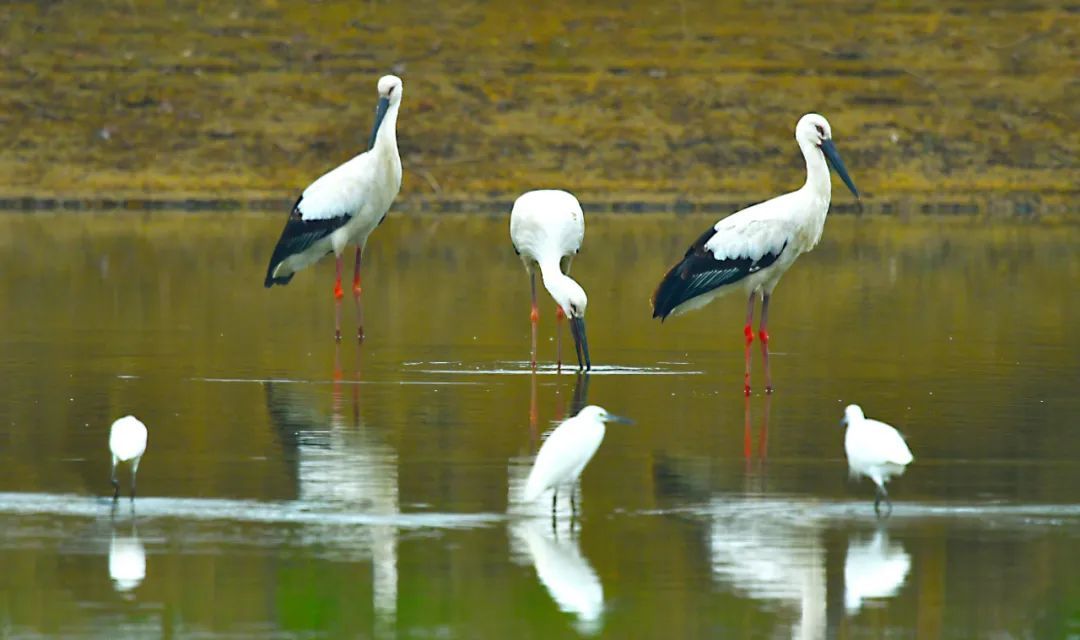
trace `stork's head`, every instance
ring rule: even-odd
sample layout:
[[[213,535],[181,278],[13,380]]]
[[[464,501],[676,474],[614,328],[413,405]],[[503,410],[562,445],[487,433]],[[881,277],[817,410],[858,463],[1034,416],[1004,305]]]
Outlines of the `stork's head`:
[[[589,405],[580,410],[577,417],[604,422],[616,422],[626,424],[634,424],[633,420],[620,416],[615,415],[610,413],[600,406],[594,405]]]
[[[571,319],[584,317],[588,301],[585,291],[576,281],[568,277],[558,278],[556,283],[546,283],[552,296],[562,309],[566,316]]]
[[[827,120],[821,115],[814,113],[805,114],[798,122],[795,131],[795,138],[803,149],[812,148],[819,149],[856,198],[860,200],[858,191],[847,171],[832,140],[832,130]]]
[[[844,426],[849,426],[852,422],[864,420],[865,418],[863,411],[860,406],[856,404],[846,406],[844,417],[840,423]]]
[[[392,75],[385,75],[380,78],[377,86],[380,99],[385,98],[392,104],[397,104],[401,99],[403,88],[402,80],[398,76]]]
[[[369,148],[374,148],[380,128],[390,106],[400,104],[403,90],[402,80],[398,77],[393,75],[386,75],[379,79],[377,86],[379,97],[374,123],[369,143]]]

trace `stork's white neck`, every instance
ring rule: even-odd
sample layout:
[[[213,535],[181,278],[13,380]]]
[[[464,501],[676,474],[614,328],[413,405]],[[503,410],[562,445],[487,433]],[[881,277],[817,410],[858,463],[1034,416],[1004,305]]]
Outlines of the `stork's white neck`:
[[[541,271],[542,281],[545,288],[553,298],[560,306],[564,306],[569,297],[568,287],[580,286],[573,279],[561,272],[559,259],[555,259],[538,263]]]
[[[831,199],[831,179],[829,169],[824,154],[819,147],[810,142],[799,141],[799,145],[806,161],[807,171],[807,177],[804,188],[823,200],[827,206]]]
[[[396,128],[396,124],[400,103],[400,101],[389,106],[377,132],[375,143],[373,149],[380,153],[389,153],[397,154]]]

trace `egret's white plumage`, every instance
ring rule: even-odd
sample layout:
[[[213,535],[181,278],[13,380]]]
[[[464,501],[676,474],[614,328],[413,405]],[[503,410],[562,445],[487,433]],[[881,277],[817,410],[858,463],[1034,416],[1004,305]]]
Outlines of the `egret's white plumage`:
[[[339,302],[343,295],[341,284],[341,256],[348,244],[357,246],[353,289],[358,311],[358,337],[363,338],[362,315],[360,304],[360,269],[362,253],[370,234],[384,219],[401,186],[402,168],[396,140],[396,123],[403,91],[402,79],[389,74],[378,81],[379,101],[369,149],[318,178],[305,189],[293,208],[270,260],[264,285],[287,284],[296,272],[316,262],[328,253],[334,253],[337,261],[335,297]],[[336,337],[340,338],[339,312]]]
[[[745,333],[747,342],[745,391],[749,395],[749,346],[752,341],[752,316],[757,295],[762,294],[762,313],[759,329],[766,376],[766,389],[771,391],[768,352],[767,314],[770,297],[780,278],[799,255],[814,248],[821,237],[831,198],[831,186],[828,159],[857,199],[858,193],[833,145],[831,127],[823,116],[808,113],[797,122],[795,136],[806,162],[808,179],[800,189],[752,206],[725,217],[703,233],[686,252],[683,259],[667,272],[652,296],[653,316],[662,320],[703,306],[718,296],[739,289],[749,297]]]
[[[131,415],[115,420],[110,429],[109,446],[112,457],[111,481],[114,488],[114,498],[118,497],[119,485],[116,475],[116,468],[119,463],[131,463],[131,497],[135,497],[136,475],[140,460],[146,450],[147,440],[147,428],[143,423]]]
[[[584,215],[579,202],[572,194],[561,190],[535,190],[521,195],[514,203],[510,218],[510,234],[515,250],[521,258],[530,276],[532,297],[532,363],[535,367],[538,317],[536,298],[535,269],[539,269],[545,287],[570,322],[580,367],[591,368],[584,322],[587,297],[581,286],[567,275],[573,257],[580,249],[584,235]],[[561,361],[561,342],[559,357]]]
[[[853,404],[846,407],[844,419],[846,430],[844,445],[849,465],[850,474],[854,477],[863,476],[870,478],[877,486],[878,491],[875,501],[875,510],[878,510],[880,501],[884,498],[891,508],[891,502],[888,496],[885,485],[891,476],[899,476],[913,460],[912,454],[903,438],[895,428],[883,422],[866,418],[860,406]]]
[[[597,451],[604,437],[606,421],[629,423],[628,419],[613,415],[597,405],[589,405],[581,410],[577,415],[564,421],[553,430],[542,445],[525,485],[523,497],[526,501],[537,500],[545,491],[553,490],[552,502],[553,514],[555,509],[558,491],[563,488],[570,489],[572,506],[574,485],[585,467]]]

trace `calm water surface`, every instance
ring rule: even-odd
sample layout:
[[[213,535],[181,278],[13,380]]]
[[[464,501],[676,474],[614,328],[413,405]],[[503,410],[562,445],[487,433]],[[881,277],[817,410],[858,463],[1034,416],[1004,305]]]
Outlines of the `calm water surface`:
[[[821,245],[785,276],[772,305],[775,395],[741,397],[742,299],[732,297],[662,325],[649,319],[648,297],[659,276],[712,219],[674,216],[593,217],[573,272],[589,293],[590,343],[598,370],[588,377],[528,372],[528,282],[508,242],[506,218],[395,217],[375,234],[366,260],[367,344],[332,343],[332,262],[302,273],[287,288],[262,289],[266,260],[280,229],[281,217],[238,212],[225,215],[5,215],[0,221],[0,637],[444,637],[1055,638],[1080,635],[1080,394],[1080,297],[1080,227],[1043,223],[831,218]],[[638,420],[635,427],[612,426],[581,487],[583,518],[572,531],[564,517],[553,529],[546,505],[523,505],[515,498],[546,429],[587,400]],[[887,522],[873,518],[871,484],[847,481],[839,419],[849,401],[900,427],[917,460],[893,485],[896,510]],[[111,508],[107,432],[110,421],[130,411],[149,423],[150,443],[139,474],[140,499]],[[554,360],[554,306],[543,298],[542,357]]]

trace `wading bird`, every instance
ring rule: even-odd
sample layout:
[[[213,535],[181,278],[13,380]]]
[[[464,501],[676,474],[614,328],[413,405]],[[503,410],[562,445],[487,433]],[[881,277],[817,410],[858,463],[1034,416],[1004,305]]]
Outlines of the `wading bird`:
[[[584,234],[584,215],[578,200],[570,193],[560,190],[537,190],[524,193],[514,203],[510,219],[510,234],[515,251],[521,258],[530,277],[532,338],[531,345],[531,365],[535,368],[537,360],[537,339],[539,315],[536,294],[535,270],[539,268],[544,286],[558,305],[556,313],[557,331],[557,366],[561,367],[561,319],[568,317],[580,369],[591,369],[584,319],[588,299],[581,286],[567,275],[573,257],[580,249]]]
[[[629,419],[613,415],[595,404],[585,407],[575,416],[564,421],[553,430],[542,445],[526,482],[523,498],[528,502],[536,500],[547,490],[552,489],[552,517],[555,518],[558,492],[560,488],[569,488],[572,518],[577,509],[574,499],[574,486],[585,467],[597,451],[604,437],[606,422],[633,424]]]
[[[831,127],[825,118],[817,114],[806,114],[797,122],[795,136],[807,164],[807,180],[802,188],[741,210],[722,219],[700,236],[686,252],[684,258],[667,272],[652,296],[653,317],[662,319],[704,306],[721,294],[740,289],[749,296],[745,328],[745,366],[744,393],[750,395],[750,349],[753,339],[752,321],[757,295],[762,294],[762,307],[759,329],[767,393],[773,390],[769,365],[767,320],[770,298],[780,278],[800,254],[812,249],[820,239],[831,199],[831,182],[826,158],[858,200],[859,195],[832,141]]]
[[[846,425],[844,446],[849,465],[849,472],[852,477],[867,476],[878,486],[874,504],[875,512],[880,516],[880,502],[884,499],[888,507],[888,513],[892,512],[892,503],[884,486],[890,477],[902,475],[907,464],[913,462],[913,456],[903,438],[895,428],[883,422],[866,418],[860,406],[852,404],[846,407],[842,424]]]
[[[403,90],[401,79],[391,74],[379,79],[377,87],[379,99],[368,150],[321,176],[307,187],[294,205],[270,260],[264,284],[268,287],[287,284],[296,272],[316,262],[325,255],[333,252],[336,258],[335,301],[335,340],[341,340],[340,321],[341,301],[344,296],[342,285],[342,255],[347,245],[356,244],[353,290],[357,312],[357,337],[361,342],[364,338],[360,275],[362,254],[369,235],[384,219],[400,188],[402,176],[402,169],[396,139],[396,123]]]
[[[147,441],[147,430],[145,425],[134,416],[128,415],[117,420],[111,425],[109,440],[109,446],[112,456],[111,482],[114,489],[114,501],[119,497],[119,483],[117,477],[117,466],[119,462],[131,463],[131,498],[134,499],[136,494],[136,475],[140,460],[146,449]]]

